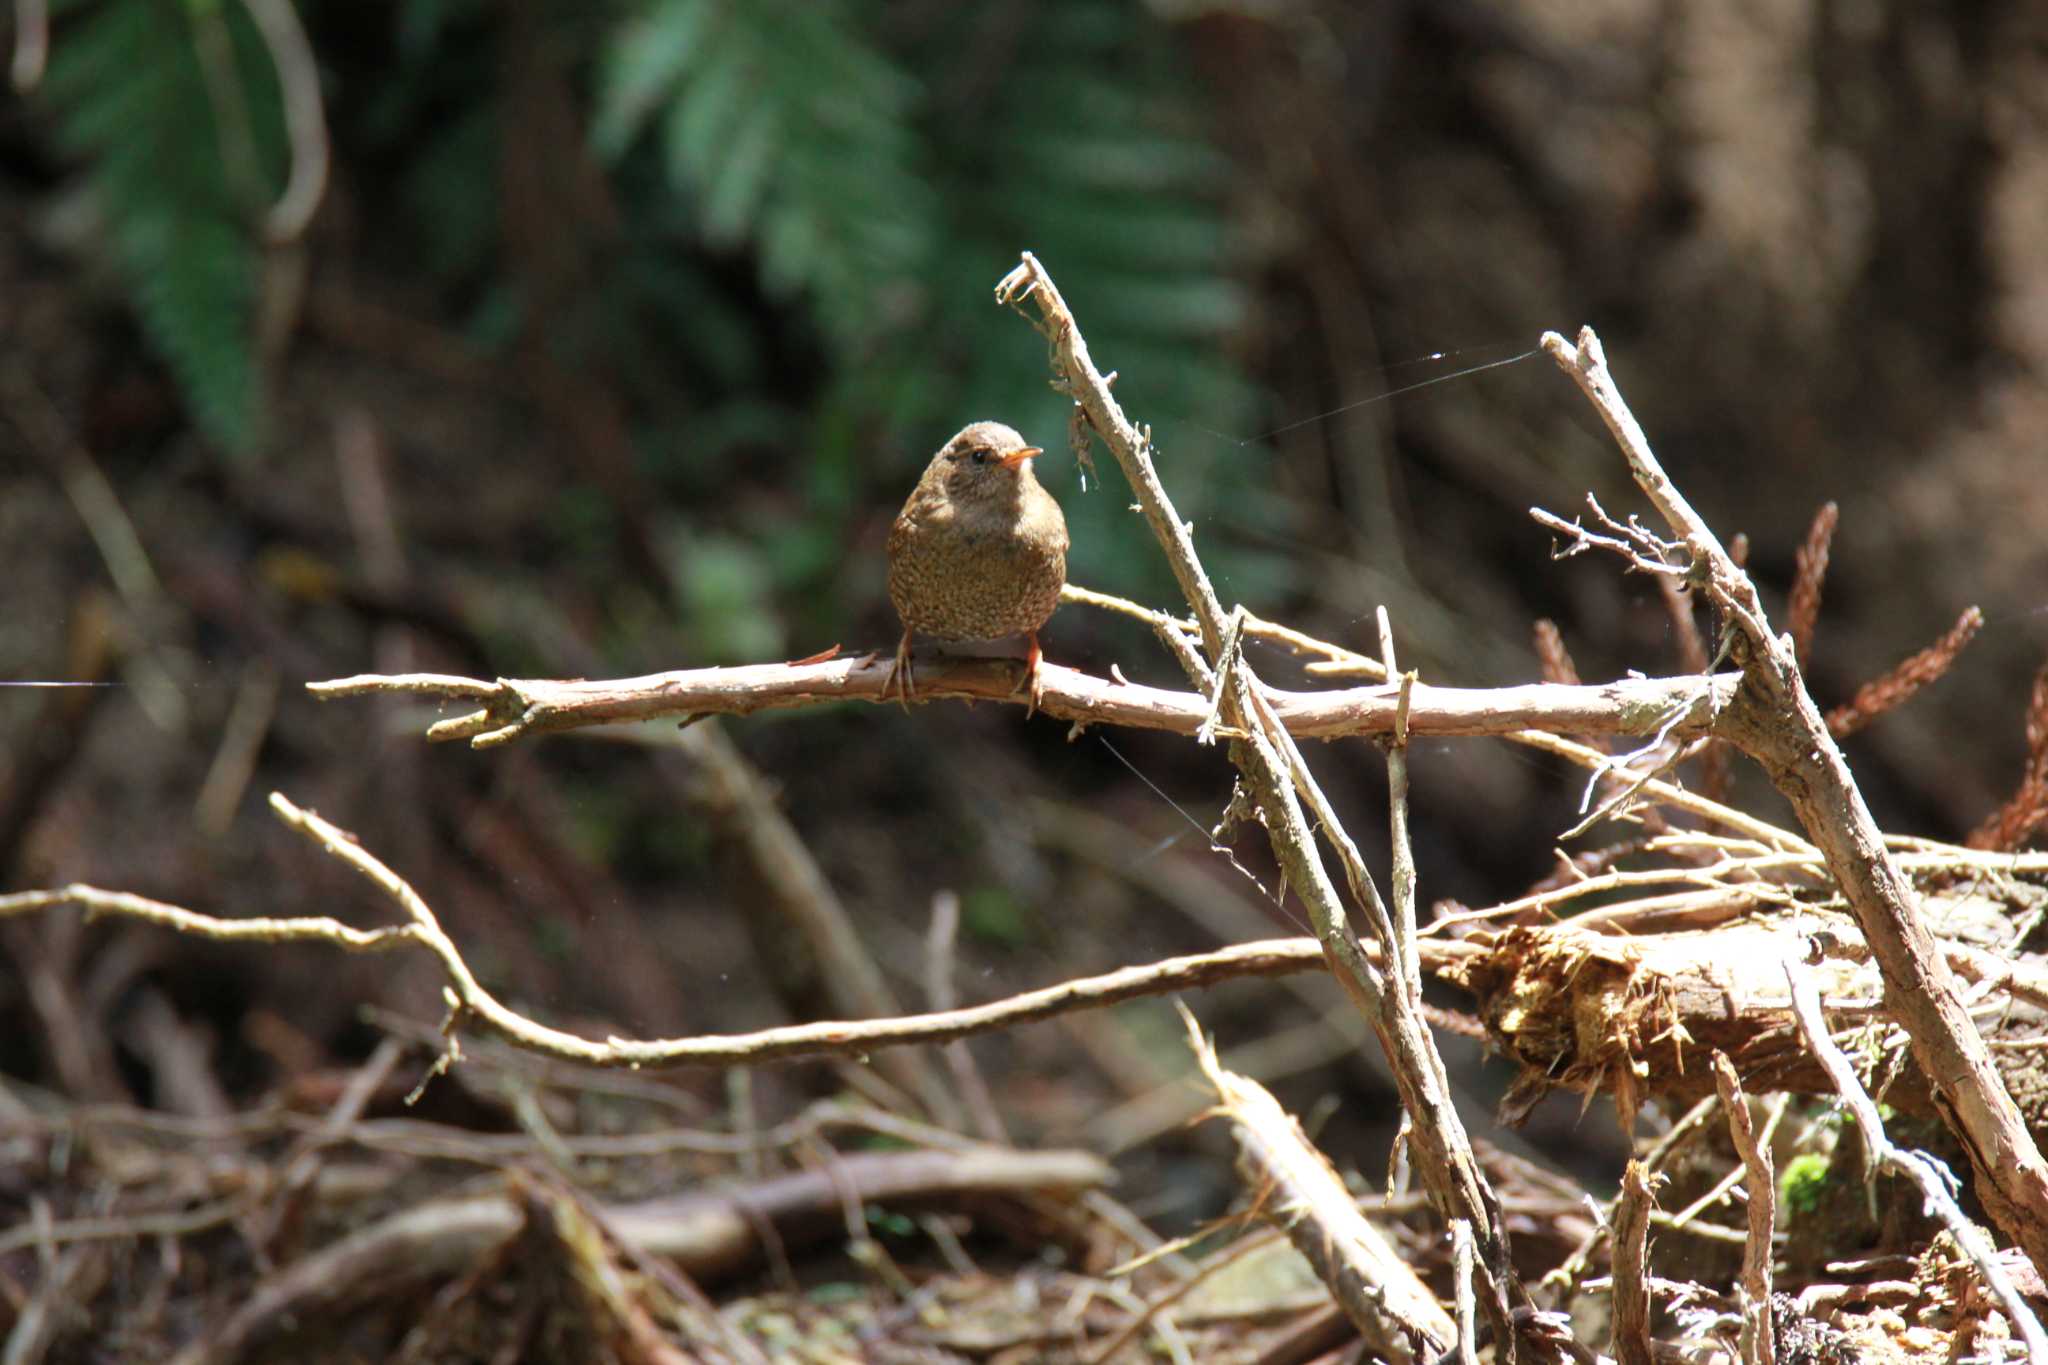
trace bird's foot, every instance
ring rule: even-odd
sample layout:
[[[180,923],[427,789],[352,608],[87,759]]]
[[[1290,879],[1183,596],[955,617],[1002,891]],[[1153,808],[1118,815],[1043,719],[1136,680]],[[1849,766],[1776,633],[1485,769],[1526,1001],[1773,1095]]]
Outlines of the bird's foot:
[[[893,690],[898,693],[898,698],[907,712],[910,700],[915,696],[914,676],[911,658],[911,632],[906,630],[899,644],[882,690],[882,701],[887,702]]]
[[[1030,719],[1038,710],[1042,704],[1043,684],[1041,665],[1042,655],[1035,632],[1027,634],[1028,647],[1025,659],[1025,671],[1012,693],[1028,690],[1026,719]]]

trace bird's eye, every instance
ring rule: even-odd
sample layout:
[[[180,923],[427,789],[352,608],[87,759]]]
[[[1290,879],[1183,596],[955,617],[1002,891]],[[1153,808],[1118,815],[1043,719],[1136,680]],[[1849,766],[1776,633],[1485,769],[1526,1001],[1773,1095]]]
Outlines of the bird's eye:
[[[986,464],[990,456],[990,451],[985,448],[976,448],[971,453],[972,460],[978,465]]]

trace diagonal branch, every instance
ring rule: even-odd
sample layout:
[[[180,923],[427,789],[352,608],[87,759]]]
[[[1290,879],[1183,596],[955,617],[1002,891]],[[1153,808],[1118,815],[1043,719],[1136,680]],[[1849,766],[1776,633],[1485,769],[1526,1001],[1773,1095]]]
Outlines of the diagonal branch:
[[[1444,1070],[1417,1004],[1420,993],[1398,974],[1406,952],[1362,864],[1348,844],[1254,671],[1240,655],[1223,669],[1229,621],[1194,548],[1192,525],[1179,517],[1153,463],[1150,431],[1131,424],[1090,355],[1077,323],[1048,274],[1029,252],[997,286],[997,303],[1036,306],[1038,317],[1026,316],[1048,340],[1056,385],[1070,394],[1114,455],[1193,612],[1209,664],[1216,672],[1224,722],[1237,731],[1230,753],[1253,795],[1285,878],[1305,904],[1334,976],[1380,1037],[1412,1126],[1417,1165],[1442,1216],[1471,1224],[1488,1281],[1482,1300],[1501,1360],[1520,1358],[1509,1309],[1527,1297],[1513,1274],[1501,1209],[1478,1166],[1444,1080]],[[1303,812],[1304,799],[1314,805],[1344,859],[1345,871],[1380,937],[1384,966],[1375,964],[1352,929]],[[1395,691],[1395,711],[1415,700],[1404,687]],[[1199,660],[1188,668],[1199,679]]]
[[[1915,892],[1892,857],[1833,737],[1804,685],[1790,636],[1774,637],[1753,583],[1664,472],[1609,373],[1597,335],[1585,327],[1575,345],[1554,332],[1545,334],[1542,345],[1595,405],[1620,446],[1635,480],[1686,548],[1695,580],[1702,582],[1729,632],[1727,650],[1743,670],[1743,683],[1714,731],[1755,758],[1792,805],[1834,877],[1880,966],[1888,1008],[1906,1030],[1919,1066],[1934,1080],[1944,1117],[1968,1152],[1985,1205],[1999,1225],[2022,1246],[2037,1266],[2048,1272],[2048,1166],[1999,1075],[1922,916]]]

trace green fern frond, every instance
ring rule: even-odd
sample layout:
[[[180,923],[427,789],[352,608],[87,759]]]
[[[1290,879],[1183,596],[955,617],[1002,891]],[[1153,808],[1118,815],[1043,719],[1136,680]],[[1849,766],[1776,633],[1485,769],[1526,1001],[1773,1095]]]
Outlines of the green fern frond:
[[[264,198],[278,183],[283,136],[275,76],[244,14],[199,1],[111,0],[62,6],[77,17],[57,33],[47,83],[61,145],[87,165],[87,181],[145,332],[178,381],[197,423],[229,451],[244,452],[255,442],[260,398],[253,332],[261,253],[253,224]],[[222,57],[211,77],[199,44],[214,40]],[[233,115],[224,131],[221,111]]]
[[[599,74],[595,143],[607,159],[622,161],[653,128],[671,192],[689,197],[696,227],[714,247],[752,249],[765,287],[779,294],[808,293],[829,336],[842,346],[860,346],[875,333],[882,297],[914,283],[931,244],[932,198],[918,171],[922,146],[914,122],[919,87],[850,23],[845,5],[825,0],[646,0],[616,34]]]

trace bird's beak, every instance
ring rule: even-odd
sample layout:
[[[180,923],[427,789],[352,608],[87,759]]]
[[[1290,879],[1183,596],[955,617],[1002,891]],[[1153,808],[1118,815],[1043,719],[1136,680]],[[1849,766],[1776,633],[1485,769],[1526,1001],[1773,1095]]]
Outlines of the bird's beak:
[[[1006,468],[1015,468],[1025,461],[1042,454],[1042,448],[1026,447],[1009,453],[1002,457],[1001,464]]]

